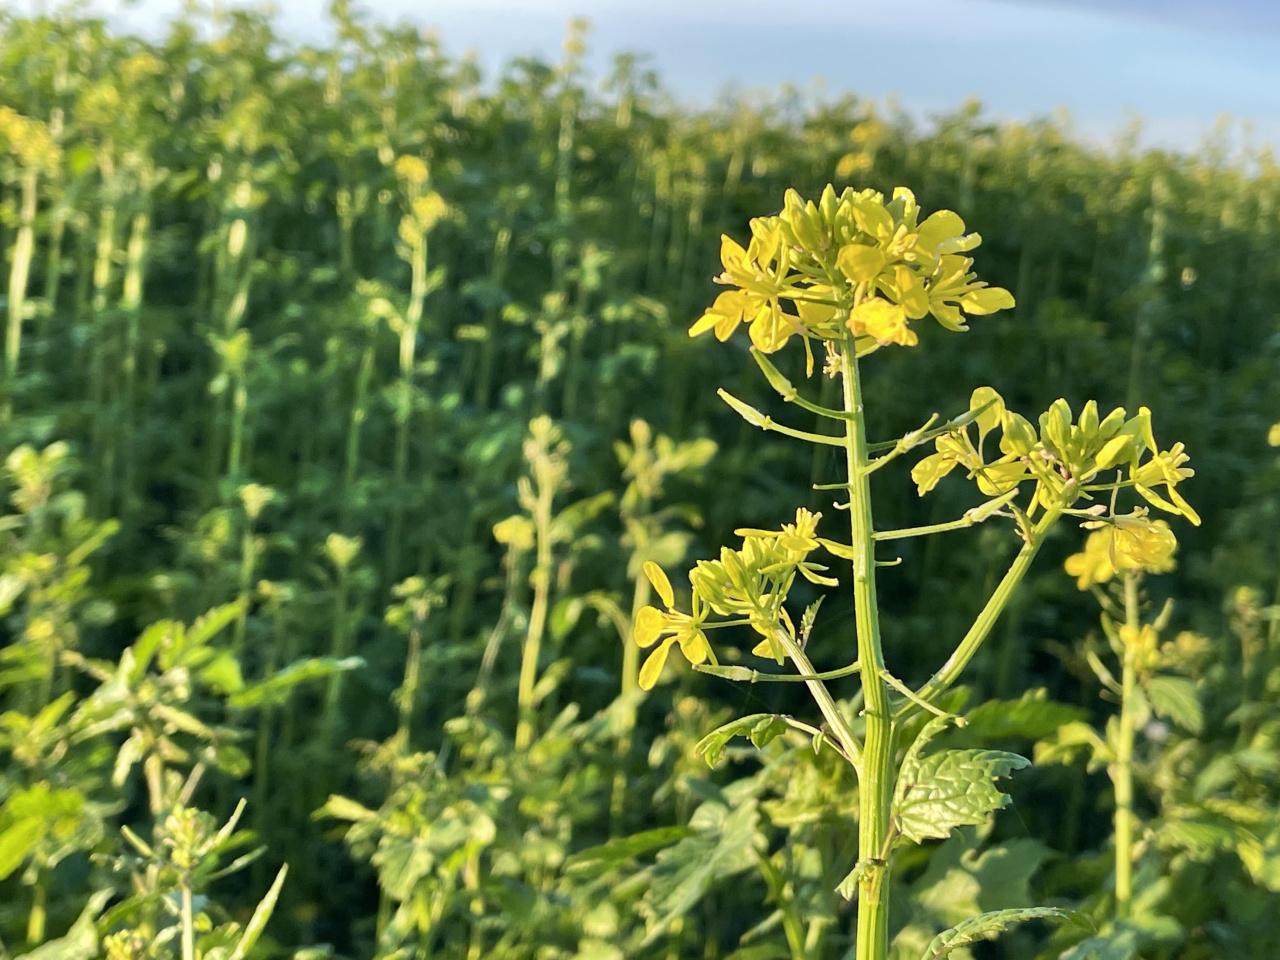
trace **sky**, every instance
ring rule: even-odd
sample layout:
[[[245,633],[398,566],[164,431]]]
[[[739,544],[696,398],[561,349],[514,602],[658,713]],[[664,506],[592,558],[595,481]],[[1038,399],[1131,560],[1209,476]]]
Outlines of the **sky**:
[[[591,65],[603,74],[612,55],[623,50],[647,53],[667,89],[683,100],[707,103],[725,88],[775,90],[785,83],[808,88],[818,79],[831,97],[849,91],[881,101],[890,96],[919,118],[954,109],[968,97],[977,97],[994,118],[1024,120],[1068,110],[1078,137],[1108,143],[1140,115],[1143,143],[1193,150],[1226,114],[1233,118],[1231,142],[1280,146],[1280,0],[790,0],[448,0],[378,0],[370,4],[379,19],[409,21],[437,29],[445,48],[456,55],[472,50],[491,71],[513,56],[533,54],[556,59],[567,19],[582,14],[593,21]],[[283,32],[305,41],[325,38],[324,0],[275,0]],[[124,6],[117,0],[102,0],[96,5],[129,26],[151,33],[168,13],[180,8],[180,0],[145,0]]]

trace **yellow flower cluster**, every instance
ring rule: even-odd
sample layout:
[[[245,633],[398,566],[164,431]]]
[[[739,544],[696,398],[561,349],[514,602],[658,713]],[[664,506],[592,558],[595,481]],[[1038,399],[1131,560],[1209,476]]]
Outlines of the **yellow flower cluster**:
[[[936,452],[917,463],[911,474],[922,496],[954,469],[962,466],[986,496],[1002,496],[1029,479],[1037,483],[1037,499],[1045,508],[1054,502],[1072,502],[1082,495],[1130,486],[1152,506],[1199,524],[1200,517],[1175,488],[1181,481],[1194,475],[1181,442],[1161,452],[1153,435],[1150,411],[1144,407],[1131,419],[1121,407],[1100,419],[1095,402],[1089,401],[1076,420],[1068,403],[1060,398],[1039,418],[1038,428],[1006,408],[1002,397],[988,386],[971,394],[970,422],[935,439]],[[984,447],[985,438],[1000,426],[999,456],[988,460]],[[1128,480],[1105,481],[1103,474],[1127,465]],[[976,443],[969,427],[976,425],[978,434]],[[1120,524],[1124,517],[1106,521]]]
[[[784,524],[780,530],[737,529],[736,533],[744,539],[741,550],[722,548],[719,559],[699,561],[689,576],[692,589],[691,614],[676,610],[672,587],[661,567],[648,561],[642,569],[666,609],[646,606],[637,613],[633,627],[633,639],[642,649],[657,645],[640,669],[639,686],[647,691],[656,684],[672,647],[676,645],[692,665],[716,660],[704,631],[710,614],[741,618],[733,622],[749,625],[765,638],[751,651],[758,656],[781,657],[771,637],[778,622],[790,630],[790,622],[782,603],[797,573],[814,583],[831,586],[837,581],[821,574],[826,568],[807,559],[811,552],[828,543],[815,536],[820,515],[800,508],[794,523]]]
[[[839,196],[829,184],[817,204],[789,190],[781,214],[751,221],[752,237],[746,249],[729,237],[722,237],[721,256],[724,271],[716,281],[730,286],[689,330],[692,337],[711,331],[723,342],[744,322],[756,347],[767,354],[777,351],[794,336],[810,339],[835,340],[852,333],[860,355],[890,344],[912,346],[919,342],[909,323],[931,315],[943,326],[954,331],[966,330],[966,315],[986,315],[1015,305],[1010,293],[977,280],[967,253],[982,242],[976,233],[965,234],[965,222],[952,211],[938,211],[921,221],[915,198],[907,188],[897,188],[889,202],[878,191],[845,189]]]

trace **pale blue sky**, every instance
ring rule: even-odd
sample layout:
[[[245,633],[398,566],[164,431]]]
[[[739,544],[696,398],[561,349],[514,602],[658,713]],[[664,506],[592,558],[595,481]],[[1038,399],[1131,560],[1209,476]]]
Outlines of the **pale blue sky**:
[[[446,49],[456,54],[473,49],[490,70],[514,54],[557,56],[566,20],[578,14],[593,20],[592,63],[602,71],[613,52],[631,50],[650,54],[667,87],[679,97],[706,102],[727,85],[772,90],[786,82],[806,87],[820,76],[831,95],[849,90],[881,100],[890,95],[918,116],[949,109],[976,95],[996,117],[1024,119],[1068,108],[1080,135],[1103,142],[1120,132],[1134,111],[1143,118],[1146,143],[1194,148],[1223,113],[1237,118],[1235,137],[1280,146],[1280,0],[1072,0],[792,0],[473,0],[377,0],[369,5],[378,17],[438,27]],[[324,0],[276,0],[283,29],[290,35],[318,41],[325,35]],[[120,15],[126,23],[153,28],[164,12],[179,9],[179,0],[143,0]],[[120,9],[119,0],[103,0],[98,7]]]

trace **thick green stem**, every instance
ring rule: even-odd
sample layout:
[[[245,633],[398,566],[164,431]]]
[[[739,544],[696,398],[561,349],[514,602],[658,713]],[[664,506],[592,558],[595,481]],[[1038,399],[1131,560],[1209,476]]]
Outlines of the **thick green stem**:
[[[859,890],[855,956],[860,960],[884,960],[888,952],[889,868],[887,857],[893,787],[894,725],[890,710],[888,686],[883,678],[884,663],[879,629],[872,516],[865,421],[859,374],[852,343],[844,342],[839,350],[845,412],[853,415],[847,420],[844,441],[849,488],[855,622],[865,713],[865,730],[859,788],[859,861],[865,868]]]
[[[1123,920],[1130,916],[1132,895],[1133,839],[1133,792],[1132,767],[1135,726],[1136,658],[1137,650],[1131,641],[1123,646],[1121,709],[1115,767],[1113,773],[1116,808],[1114,818],[1116,919]],[[1126,635],[1135,635],[1139,628],[1139,614],[1137,588],[1138,574],[1131,572],[1125,575],[1125,599]]]

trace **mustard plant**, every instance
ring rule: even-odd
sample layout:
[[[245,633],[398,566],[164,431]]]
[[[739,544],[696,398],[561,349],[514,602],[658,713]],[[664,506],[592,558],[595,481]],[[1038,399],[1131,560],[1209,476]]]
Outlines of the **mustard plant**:
[[[938,415],[897,439],[869,439],[860,368],[880,351],[918,346],[922,334],[914,325],[930,316],[949,332],[963,333],[970,318],[1013,307],[1013,296],[978,279],[969,253],[981,243],[956,213],[943,210],[924,217],[909,189],[899,188],[892,195],[827,187],[816,203],[789,191],[780,214],[752,220],[749,246],[722,238],[720,282],[729,287],[690,329],[691,337],[712,332],[723,342],[746,324],[755,362],[784,401],[839,425],[835,436],[786,426],[722,390],[720,396],[751,425],[805,442],[838,448],[844,456],[845,480],[822,487],[842,494],[832,507],[849,516],[849,541],[820,534],[821,514],[802,508],[778,529],[740,529],[741,548],[723,547],[717,559],[700,561],[689,574],[691,593],[685,605],[658,564],[644,566],[663,607],[645,606],[635,619],[635,641],[653,648],[638,677],[646,690],[657,683],[673,645],[699,670],[735,682],[795,681],[805,683],[821,715],[821,726],[786,716],[752,716],[723,727],[702,742],[712,760],[734,734],[763,744],[790,726],[812,735],[815,749],[834,749],[858,778],[858,858],[840,890],[858,901],[854,954],[861,960],[883,960],[890,950],[889,883],[897,848],[948,837],[956,827],[981,824],[1008,799],[994,782],[1029,764],[1017,754],[990,750],[928,749],[948,725],[965,723],[940,705],[988,636],[1052,530],[1066,516],[1111,530],[1140,555],[1164,545],[1169,527],[1148,517],[1148,505],[1117,514],[1117,493],[1133,489],[1149,506],[1199,522],[1175,487],[1190,474],[1182,444],[1163,450],[1156,445],[1147,408],[1130,417],[1120,408],[1101,418],[1092,401],[1075,418],[1066,400],[1057,400],[1034,424],[1011,410],[991,386],[974,390],[968,411],[940,424]],[[1009,520],[1022,545],[973,623],[945,662],[924,683],[913,687],[889,670],[881,640],[877,570],[893,561],[877,556],[879,544],[966,528],[996,519]],[[916,463],[910,474],[921,496],[958,468],[975,483],[983,501],[953,521],[897,530],[877,530],[872,516],[871,478],[901,456],[931,441],[935,451]],[[805,649],[818,624],[818,602],[794,616],[785,603],[798,576],[821,588],[838,586],[822,556],[849,564],[855,621],[847,644],[855,658],[848,666],[818,671]],[[932,959],[1025,919],[1073,919],[1067,910],[1045,907],[1003,910],[970,918],[935,938],[923,955]],[[806,373],[812,377],[822,353],[822,373],[840,382],[841,405],[832,409],[810,401],[768,358],[796,340],[805,352]],[[774,672],[721,661],[708,635],[740,625],[759,635],[751,655],[792,669]],[[856,721],[833,698],[826,681],[853,674],[860,679],[862,708]]]

